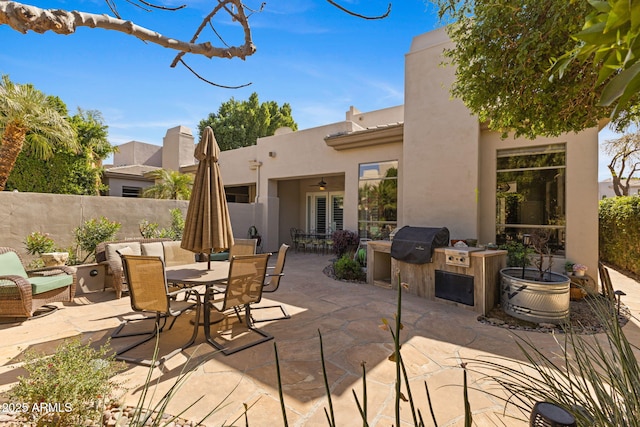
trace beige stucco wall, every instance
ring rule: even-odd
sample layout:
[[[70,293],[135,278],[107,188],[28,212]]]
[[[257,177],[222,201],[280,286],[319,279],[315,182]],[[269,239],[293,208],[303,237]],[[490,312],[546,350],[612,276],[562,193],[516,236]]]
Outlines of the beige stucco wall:
[[[118,146],[118,152],[114,153],[114,166],[120,166],[142,164],[153,166],[162,167],[162,148],[156,145],[135,141],[131,141]]]
[[[185,216],[188,205],[187,201],[85,196],[34,193],[0,192],[0,246],[8,246],[16,249],[27,258],[23,243],[27,235],[34,231],[49,233],[58,247],[65,248],[73,246],[73,230],[89,219],[103,217],[119,222],[123,225],[115,238],[140,237],[139,225],[142,220],[159,223],[161,227],[168,227],[171,221],[170,210],[179,207]],[[247,231],[257,214],[255,205],[230,203],[229,208],[235,237],[246,238]]]
[[[442,67],[442,49],[451,46],[445,32],[441,29],[416,37],[405,60],[405,110],[403,166],[400,170],[400,181],[402,210],[399,214],[399,225],[435,227],[447,226],[453,238],[472,238],[478,235],[478,211],[477,198],[479,139],[479,127],[477,119],[473,118],[462,102],[451,98],[448,89],[453,81],[454,71],[452,67]]]
[[[163,138],[162,157],[162,168],[177,171],[182,166],[195,164],[194,153],[195,146],[194,137],[190,129],[184,126],[177,126],[167,130],[165,137]]]

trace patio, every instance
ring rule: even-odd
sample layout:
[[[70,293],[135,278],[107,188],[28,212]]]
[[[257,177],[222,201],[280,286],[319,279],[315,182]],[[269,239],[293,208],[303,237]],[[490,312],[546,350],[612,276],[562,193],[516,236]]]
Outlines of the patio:
[[[330,256],[289,252],[281,288],[275,294],[266,294],[262,304],[284,303],[292,319],[257,324],[275,336],[280,362],[288,421],[290,426],[327,425],[324,410],[327,405],[321,368],[318,331],[322,332],[326,363],[337,425],[348,426],[361,424],[352,392],[362,397],[362,362],[366,363],[369,424],[380,426],[394,424],[394,395],[395,365],[386,359],[393,351],[391,334],[378,328],[383,317],[392,321],[396,308],[396,291],[369,285],[338,282],[325,276],[321,271],[329,262]],[[513,340],[513,331],[479,323],[476,313],[404,293],[402,308],[402,352],[411,382],[414,398],[426,421],[429,416],[423,382],[427,380],[436,417],[440,426],[464,426],[461,362],[481,356],[496,356],[523,359]],[[230,394],[227,404],[204,424],[212,426],[230,422],[243,412],[243,402],[250,406],[248,417],[250,426],[283,425],[277,388],[273,342],[267,342],[230,356],[222,355],[206,344],[193,346],[167,362],[164,370],[155,369],[155,377],[161,376],[157,393],[167,391],[191,356],[190,364],[205,361],[191,376],[166,411],[176,413],[201,396],[206,396],[183,416],[189,419],[199,419]],[[5,391],[24,373],[19,364],[21,353],[30,347],[49,353],[65,338],[80,336],[83,341],[102,343],[131,311],[128,298],[115,299],[113,289],[102,292],[76,295],[75,304],[66,305],[52,315],[22,323],[0,324],[0,391]],[[479,425],[517,425],[513,420],[501,418],[503,404],[480,391],[470,389],[470,400],[475,423]],[[622,301],[637,317],[640,310],[640,285],[635,281],[610,269],[614,288],[623,290],[627,295]],[[135,405],[148,371],[145,367],[130,365],[119,377],[129,390],[125,400],[126,405]],[[186,316],[171,330],[161,335],[161,351],[183,341],[191,326]],[[519,332],[550,354],[558,348],[551,334]],[[630,342],[640,342],[639,320],[633,319],[623,328]],[[411,423],[408,403],[402,403],[402,418],[406,426]],[[472,388],[486,389],[486,385],[470,374]],[[125,345],[125,338],[112,343],[114,348]],[[204,342],[204,334],[200,331],[196,344]],[[152,351],[153,347],[144,345],[139,351]]]

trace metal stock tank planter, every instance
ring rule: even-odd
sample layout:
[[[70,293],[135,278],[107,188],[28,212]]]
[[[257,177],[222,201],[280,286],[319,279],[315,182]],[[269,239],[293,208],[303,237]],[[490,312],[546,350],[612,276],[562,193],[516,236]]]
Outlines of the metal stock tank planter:
[[[501,304],[504,311],[511,316],[524,320],[537,323],[548,323],[559,324],[565,322],[569,317],[570,294],[570,277],[554,272],[544,272],[543,280],[539,280],[540,272],[536,269],[524,269],[524,279],[523,277],[523,268],[511,267],[500,270],[501,282]]]

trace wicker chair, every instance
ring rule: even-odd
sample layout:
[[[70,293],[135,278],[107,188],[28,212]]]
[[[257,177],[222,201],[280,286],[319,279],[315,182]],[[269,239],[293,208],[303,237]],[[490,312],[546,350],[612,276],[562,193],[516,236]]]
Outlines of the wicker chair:
[[[268,259],[271,253],[254,255],[236,256],[231,259],[229,274],[223,298],[213,300],[209,300],[205,310],[215,310],[225,315],[219,321],[225,320],[229,316],[235,314],[248,330],[262,336],[256,340],[233,348],[217,342],[209,336],[206,337],[210,343],[226,355],[231,354],[270,340],[274,336],[254,327],[251,318],[251,304],[260,302],[266,273]],[[209,321],[209,313],[205,311],[205,322]],[[231,333],[235,333],[235,328],[231,324]],[[240,315],[244,309],[244,316]],[[226,326],[229,322],[223,322]]]
[[[118,338],[134,336],[143,336],[144,338],[117,351],[115,359],[150,366],[157,366],[193,344],[197,336],[200,310],[200,299],[179,301],[174,297],[181,293],[190,293],[192,290],[184,289],[169,293],[167,285],[164,264],[160,257],[129,255],[122,255],[122,259],[129,290],[132,309],[141,313],[155,313],[155,322],[152,330],[142,332],[120,333],[125,326],[133,323],[147,320],[151,318],[125,321],[111,334],[112,338]],[[196,310],[193,333],[190,339],[186,344],[155,360],[123,356],[126,352],[158,336],[164,329],[168,317],[173,317],[168,329],[172,328],[178,316],[195,307]]]
[[[263,287],[263,293],[272,293],[278,290],[281,279],[284,275],[283,272],[287,253],[289,246],[285,244],[282,244],[279,250],[275,267],[272,272],[267,273],[266,276],[269,280]],[[254,316],[251,320],[255,323],[277,320],[282,320],[291,318],[291,317],[286,310],[283,305],[279,304],[280,305],[274,305],[255,307],[250,308],[252,313],[258,310],[280,309],[282,315],[278,317],[262,318],[256,320]]]
[[[76,272],[75,268],[64,266],[49,267],[27,271],[21,258],[17,251],[8,247],[0,247],[0,317],[21,318],[31,318],[51,313],[58,308],[49,304],[53,302],[72,302],[75,295],[76,285]]]

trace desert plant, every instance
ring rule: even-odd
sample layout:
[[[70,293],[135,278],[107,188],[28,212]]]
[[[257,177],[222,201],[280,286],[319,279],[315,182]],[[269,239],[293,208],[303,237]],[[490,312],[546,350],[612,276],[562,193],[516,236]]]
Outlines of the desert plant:
[[[515,366],[512,359],[491,357],[486,359],[480,358],[468,362],[469,369],[483,374],[485,379],[492,381],[507,392],[506,398],[500,391],[493,394],[507,405],[513,405],[522,412],[523,420],[528,419],[528,412],[536,401],[546,401],[562,407],[573,415],[580,426],[640,426],[640,367],[634,351],[638,348],[629,342],[622,329],[614,304],[604,298],[589,298],[589,304],[604,328],[605,335],[582,335],[571,329],[570,325],[565,329],[564,340],[559,343],[559,357],[549,358],[531,341],[521,337],[516,337],[517,343],[528,363],[521,363]]]
[[[530,244],[535,253],[535,257],[533,257],[533,263],[538,271],[540,281],[544,280],[545,273],[551,271],[553,263],[553,256],[548,245],[551,235],[551,231],[547,229],[535,229],[530,235]],[[547,265],[545,268],[545,258],[547,261]]]
[[[42,233],[36,231],[28,235],[25,240],[24,243],[28,254],[33,255],[41,255],[42,253],[53,252],[55,249],[55,245],[54,240],[50,237],[48,233]]]
[[[103,216],[98,219],[91,219],[86,221],[79,227],[74,230],[74,237],[79,249],[86,253],[85,258],[80,262],[85,263],[91,256],[95,256],[95,251],[98,244],[107,241],[113,240],[116,233],[121,229],[121,224],[115,221],[111,221]]]
[[[334,252],[339,259],[341,257],[350,250],[355,251],[359,243],[359,239],[358,234],[352,231],[346,230],[339,230],[332,233],[332,236]]]
[[[34,422],[38,425],[48,425],[65,426],[94,424],[90,421],[100,421],[105,404],[112,397],[115,389],[120,386],[111,379],[120,368],[121,364],[108,355],[110,351],[108,343],[96,350],[88,345],[83,345],[77,338],[65,341],[57,347],[56,352],[50,357],[35,351],[26,351],[24,368],[28,372],[28,377],[19,377],[17,385],[9,391],[10,399],[23,405],[19,413],[25,422]]]
[[[169,238],[172,240],[181,240],[185,225],[185,221],[182,212],[179,208],[170,209],[171,219],[171,225],[167,228],[160,228],[159,223],[152,223],[147,220],[143,220],[139,225],[140,232],[143,238]]]
[[[360,264],[349,255],[344,255],[334,263],[334,273],[337,278],[343,280],[355,280],[362,281],[365,279],[365,275]]]

